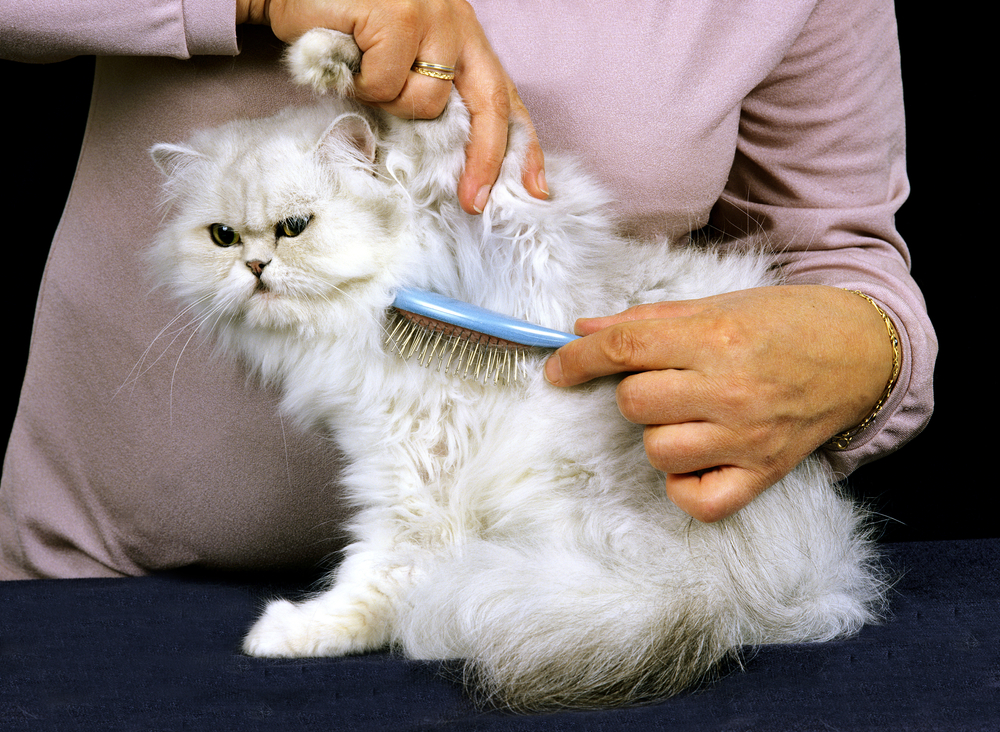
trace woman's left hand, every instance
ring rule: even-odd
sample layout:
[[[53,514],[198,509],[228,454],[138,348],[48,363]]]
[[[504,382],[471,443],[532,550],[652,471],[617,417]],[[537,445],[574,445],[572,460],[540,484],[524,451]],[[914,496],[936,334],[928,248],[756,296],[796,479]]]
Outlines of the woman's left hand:
[[[360,72],[355,79],[356,98],[402,118],[433,119],[443,111],[451,91],[451,83],[411,72],[415,60],[456,67],[455,86],[470,112],[470,128],[465,167],[456,193],[465,212],[482,213],[506,155],[509,121],[516,117],[529,133],[529,143],[522,171],[522,183],[529,194],[543,200],[548,194],[544,171],[544,156],[528,112],[515,87],[489,43],[471,5],[465,0],[237,0],[237,23],[247,22],[270,25],[277,38],[290,43],[313,27],[324,27],[351,34],[363,53]]]
[[[681,508],[698,520],[712,522],[734,513],[780,479],[829,438],[864,421],[882,395],[891,371],[893,355],[885,324],[875,307],[856,294],[826,286],[779,286],[740,291],[697,300],[644,304],[614,316],[577,321],[577,332],[586,337],[562,347],[546,362],[545,375],[556,386],[571,386],[601,376],[629,372],[617,389],[618,406],[627,420],[644,425],[644,445],[651,464],[666,474],[666,494]]]

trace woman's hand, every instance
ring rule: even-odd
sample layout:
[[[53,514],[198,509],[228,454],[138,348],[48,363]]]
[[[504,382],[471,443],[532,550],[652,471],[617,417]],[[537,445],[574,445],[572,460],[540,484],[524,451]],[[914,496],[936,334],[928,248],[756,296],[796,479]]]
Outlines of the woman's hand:
[[[666,494],[682,509],[701,521],[714,521],[734,513],[780,479],[829,438],[864,421],[882,394],[892,370],[893,354],[884,322],[875,307],[854,293],[825,286],[784,286],[746,290],[698,300],[642,305],[615,316],[577,321],[577,333],[588,336],[563,347],[546,362],[545,375],[556,386],[575,385],[599,376],[629,372],[617,389],[618,408],[629,421],[645,425],[644,445],[651,464],[666,474]]]
[[[523,185],[536,198],[547,198],[543,155],[526,108],[487,39],[470,5],[463,0],[237,0],[237,22],[268,23],[278,38],[289,43],[313,27],[325,27],[353,35],[363,54],[361,70],[355,80],[357,98],[403,118],[436,118],[445,107],[452,83],[411,72],[412,63],[418,60],[457,68],[454,84],[469,109],[471,117],[470,138],[466,153],[466,165],[457,191],[461,205],[469,214],[482,212],[506,152],[508,120],[517,116],[531,133],[533,141],[523,170]]]

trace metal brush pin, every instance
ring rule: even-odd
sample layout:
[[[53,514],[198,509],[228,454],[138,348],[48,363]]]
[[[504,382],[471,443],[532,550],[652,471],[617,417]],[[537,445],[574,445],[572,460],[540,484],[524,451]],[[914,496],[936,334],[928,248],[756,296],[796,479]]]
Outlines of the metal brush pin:
[[[538,348],[556,348],[577,338],[578,336],[546,328],[430,292],[406,288],[397,292],[386,330],[386,343],[404,359],[415,359],[422,366],[488,384],[516,383],[523,375],[527,354]]]

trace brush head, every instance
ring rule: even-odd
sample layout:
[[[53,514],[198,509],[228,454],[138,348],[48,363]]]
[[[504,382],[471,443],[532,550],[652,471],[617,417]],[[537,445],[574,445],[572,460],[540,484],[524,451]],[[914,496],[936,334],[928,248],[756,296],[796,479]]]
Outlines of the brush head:
[[[396,293],[386,332],[386,343],[404,359],[416,358],[421,365],[485,383],[499,384],[516,383],[524,374],[528,356],[545,348],[557,348],[579,337],[495,312],[432,292],[402,287]]]
[[[396,293],[393,305],[396,309],[420,315],[441,322],[523,346],[531,346],[547,348],[559,348],[579,336],[549,328],[503,314],[433,292],[411,288],[399,288]]]
[[[524,375],[526,357],[537,349],[393,307],[389,313],[389,320],[386,332],[386,341],[390,348],[405,359],[414,359],[423,367],[493,385],[518,383]]]

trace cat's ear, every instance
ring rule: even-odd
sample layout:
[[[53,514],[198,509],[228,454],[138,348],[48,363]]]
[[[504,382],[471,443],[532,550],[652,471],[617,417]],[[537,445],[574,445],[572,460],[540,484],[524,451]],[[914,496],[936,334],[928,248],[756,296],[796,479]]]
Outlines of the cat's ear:
[[[167,143],[161,143],[151,147],[150,154],[155,164],[166,177],[171,178],[180,170],[201,158],[200,154],[187,146]]]
[[[377,138],[367,119],[357,113],[346,113],[336,118],[323,135],[318,146],[319,153],[324,157],[331,160],[343,160],[346,152],[348,158],[358,162],[367,168],[371,168],[376,158],[377,146]]]

